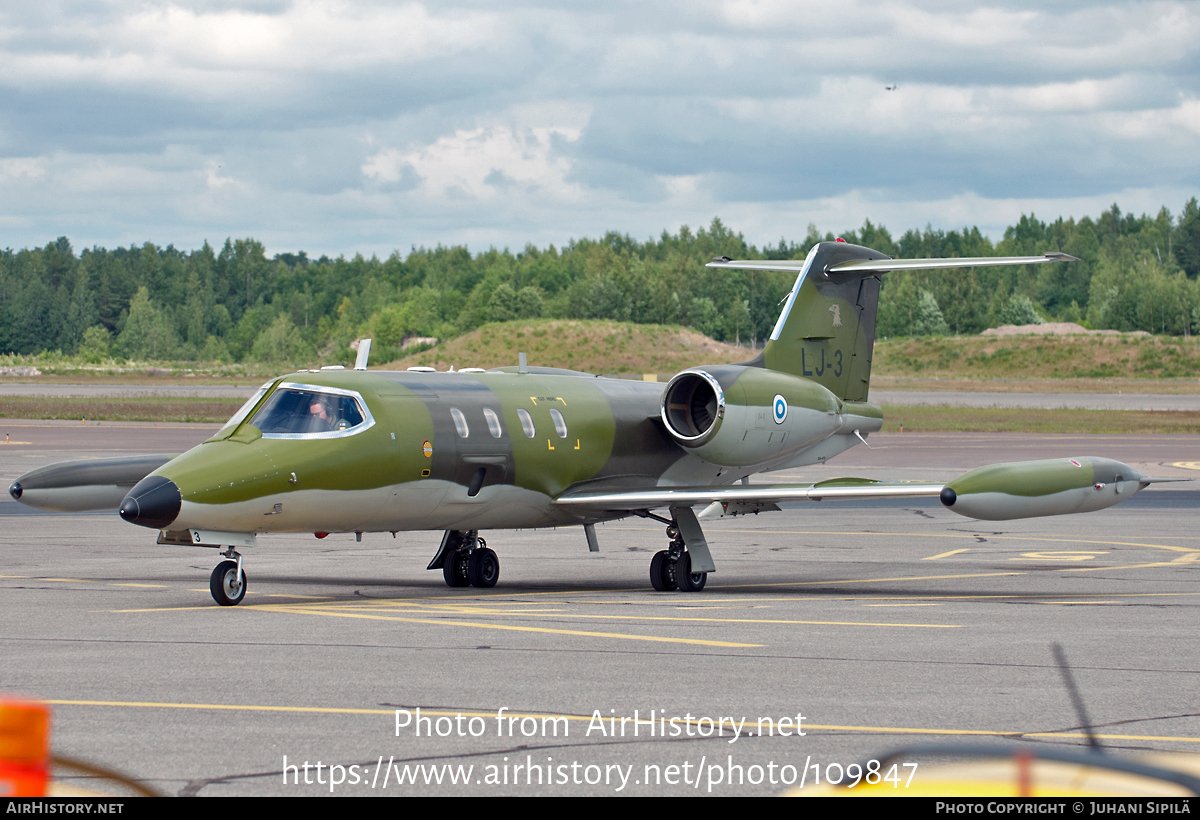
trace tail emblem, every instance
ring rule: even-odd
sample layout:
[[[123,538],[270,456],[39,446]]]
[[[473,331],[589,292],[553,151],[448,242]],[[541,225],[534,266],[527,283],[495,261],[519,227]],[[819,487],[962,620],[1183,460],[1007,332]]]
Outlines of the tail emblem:
[[[840,314],[840,305],[835,303],[836,304],[831,305],[829,309],[833,316],[832,325],[834,327],[842,327],[842,320]]]

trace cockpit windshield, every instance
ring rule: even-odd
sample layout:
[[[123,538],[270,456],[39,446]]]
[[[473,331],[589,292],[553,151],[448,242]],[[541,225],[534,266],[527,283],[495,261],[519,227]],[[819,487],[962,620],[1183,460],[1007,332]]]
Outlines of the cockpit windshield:
[[[220,438],[226,434],[232,432],[244,419],[271,387],[274,382],[267,382],[260,387],[253,395],[229,420],[218,432],[213,438]]]
[[[249,422],[260,430],[264,438],[329,438],[355,434],[369,428],[374,422],[360,395],[352,391],[302,384],[282,383]]]

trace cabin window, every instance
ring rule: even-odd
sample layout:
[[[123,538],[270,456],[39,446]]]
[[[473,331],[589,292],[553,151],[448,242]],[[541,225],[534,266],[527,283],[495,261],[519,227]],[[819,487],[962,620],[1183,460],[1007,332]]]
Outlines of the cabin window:
[[[495,438],[499,438],[503,435],[501,425],[496,413],[491,408],[484,408],[483,412],[490,434]]]
[[[549,411],[557,433],[560,438],[566,438],[568,434],[567,426],[562,415],[557,409],[551,408]]]
[[[462,438],[467,438],[469,435],[469,428],[464,415],[461,410],[455,407],[451,407],[450,412],[458,435]]]
[[[264,438],[331,438],[358,433],[373,425],[374,421],[359,394],[355,392],[306,384],[282,383],[266,400],[250,422],[261,431]]]
[[[529,413],[523,408],[519,408],[517,412],[523,431],[528,438],[534,438],[536,433],[533,421]]]

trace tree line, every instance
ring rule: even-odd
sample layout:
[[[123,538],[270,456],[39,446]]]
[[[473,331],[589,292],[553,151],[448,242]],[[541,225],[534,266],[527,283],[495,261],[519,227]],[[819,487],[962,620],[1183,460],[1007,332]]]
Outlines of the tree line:
[[[813,243],[835,239],[809,225],[805,238],[757,248],[716,218],[707,226],[642,241],[614,232],[541,249],[528,244],[521,252],[493,249],[473,254],[464,246],[416,248],[384,258],[309,258],[304,252],[267,255],[260,241],[227,239],[219,251],[207,243],[193,251],[147,244],[109,250],[95,246],[77,254],[65,236],[40,248],[0,251],[0,353],[27,355],[51,350],[97,362],[111,358],[216,362],[333,362],[351,359],[350,342],[365,335],[375,339],[375,362],[398,355],[403,342],[414,337],[451,338],[489,322],[536,318],[589,318],[689,326],[718,340],[761,346],[795,277],[787,273],[715,270],[703,266],[713,258],[802,259]],[[887,274],[881,293],[878,336],[965,335],[1001,324],[1075,320],[1089,327],[1177,335],[1200,333],[1200,207],[1193,197],[1176,218],[1164,207],[1156,216],[1124,214],[1116,205],[1098,216],[1045,222],[1026,214],[995,243],[975,228],[907,230],[900,238],[870,221],[839,236],[898,258],[1036,255],[1058,250],[1080,258],[1078,263]]]

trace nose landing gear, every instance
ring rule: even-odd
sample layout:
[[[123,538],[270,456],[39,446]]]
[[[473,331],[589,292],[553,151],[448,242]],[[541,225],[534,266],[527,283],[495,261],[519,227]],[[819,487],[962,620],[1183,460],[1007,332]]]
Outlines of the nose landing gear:
[[[210,591],[216,603],[222,606],[234,606],[241,602],[245,596],[247,585],[246,575],[242,569],[242,556],[230,546],[225,552],[220,553],[224,558],[237,560],[226,560],[219,563],[210,576]]]

